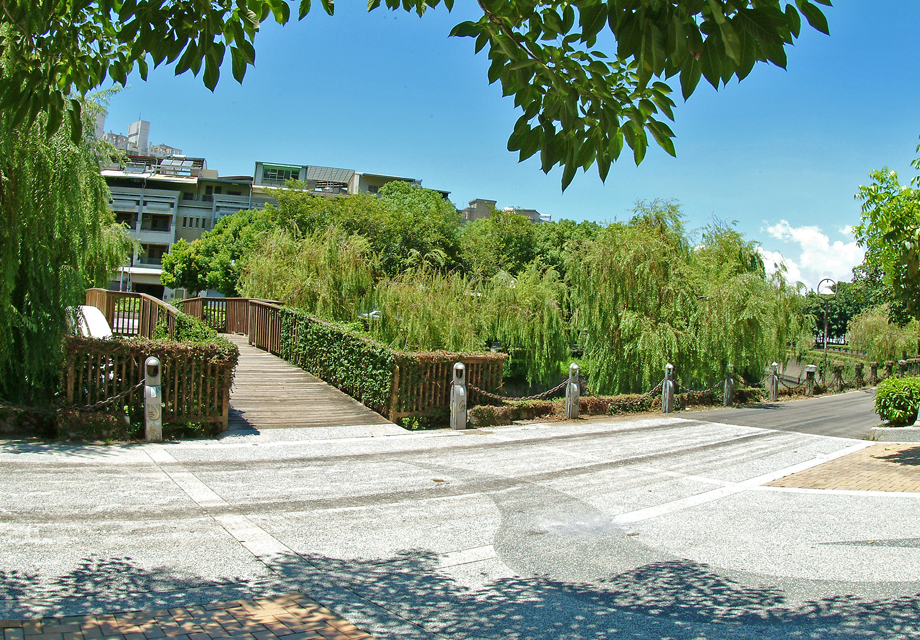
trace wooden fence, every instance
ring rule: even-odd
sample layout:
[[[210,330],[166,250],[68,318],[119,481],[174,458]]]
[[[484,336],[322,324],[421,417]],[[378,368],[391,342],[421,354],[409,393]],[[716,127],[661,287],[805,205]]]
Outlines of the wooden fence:
[[[161,388],[163,400],[163,421],[167,423],[212,423],[226,430],[228,422],[229,395],[236,358],[228,358],[225,349],[219,345],[189,345],[167,342],[105,340],[77,337],[67,337],[65,343],[64,391],[68,405],[86,406],[127,391],[144,380],[144,363],[147,357],[156,356],[161,361]],[[143,387],[117,403],[116,407],[127,407],[132,414],[143,415]]]
[[[449,407],[453,364],[463,362],[467,369],[467,383],[488,391],[494,391],[501,386],[505,354],[406,353],[389,350],[397,364],[393,371],[389,401],[383,411],[392,421],[407,416],[427,414]],[[193,298],[177,303],[188,314],[203,320],[219,331],[248,334],[248,344],[280,356],[282,341],[282,307],[280,302],[263,300],[235,298],[231,299]],[[474,403],[482,399],[477,391],[470,390],[469,401]],[[382,407],[366,404],[378,412]]]
[[[473,386],[487,391],[498,389],[502,382],[505,354],[476,355],[472,354],[428,353],[401,353],[396,355],[397,365],[393,373],[392,392],[388,417],[392,421],[409,416],[427,414],[437,410],[449,408],[454,364],[461,361],[465,366],[468,389],[468,406],[472,407],[482,400],[481,394],[468,387]]]
[[[228,423],[229,397],[236,357],[228,354],[227,347],[220,345],[189,345],[171,342],[131,342],[70,337],[65,344],[64,393],[69,405],[86,406],[126,391],[144,379],[143,364],[148,356],[157,356],[161,362],[161,387],[164,405],[163,422],[172,423],[200,422],[217,424],[226,429]],[[117,337],[153,338],[158,323],[165,322],[169,338],[174,337],[178,309],[146,294],[89,289],[86,294],[86,304],[101,309]],[[127,406],[133,411],[142,411],[144,394],[138,390],[118,406]]]
[[[86,305],[93,306],[100,310],[104,315],[115,335],[124,336],[153,337],[158,324],[165,321],[168,335],[171,339],[175,334],[175,320],[178,310],[156,298],[142,293],[112,291],[98,288],[93,288],[86,291]]]

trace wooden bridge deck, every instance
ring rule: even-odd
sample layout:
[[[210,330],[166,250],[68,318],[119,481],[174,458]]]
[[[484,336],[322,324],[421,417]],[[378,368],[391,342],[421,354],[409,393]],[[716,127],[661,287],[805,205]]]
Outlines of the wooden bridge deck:
[[[230,395],[229,426],[230,430],[251,429],[300,428],[384,424],[391,424],[388,420],[325,382],[273,355],[249,345],[247,336],[225,335],[240,349],[240,357]]]

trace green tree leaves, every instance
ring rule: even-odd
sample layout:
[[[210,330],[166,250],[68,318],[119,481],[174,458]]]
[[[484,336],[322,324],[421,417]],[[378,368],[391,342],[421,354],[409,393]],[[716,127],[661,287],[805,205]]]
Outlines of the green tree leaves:
[[[862,223],[853,230],[859,243],[867,249],[865,262],[867,266],[880,269],[885,283],[892,288],[895,302],[901,304],[912,317],[920,319],[920,192],[916,187],[919,176],[914,178],[911,186],[901,184],[896,173],[887,168],[871,172],[872,184],[861,187],[855,197],[862,202]],[[915,161],[914,168],[920,168],[920,161]]]
[[[725,365],[732,364],[740,371],[757,376],[767,362],[782,358],[787,344],[807,328],[800,309],[801,297],[777,275],[767,277],[754,245],[732,228],[716,221],[704,230],[701,240],[692,242],[683,226],[679,206],[669,201],[638,202],[633,219],[628,223],[615,223],[600,231],[593,240],[570,244],[568,273],[574,327],[591,365],[592,389],[602,393],[645,392],[661,379],[666,362],[676,365],[682,384],[708,386],[725,375]]]
[[[673,133],[661,118],[673,119],[671,87],[664,81],[678,74],[683,98],[689,98],[703,76],[715,88],[748,75],[758,61],[786,67],[785,48],[799,36],[802,14],[813,28],[827,34],[827,21],[819,7],[806,0],[691,0],[652,2],[645,0],[571,0],[567,3],[481,1],[482,18],[457,24],[450,35],[474,38],[476,52],[488,47],[489,82],[498,82],[522,113],[507,144],[523,160],[539,153],[544,173],[561,166],[563,190],[579,171],[596,165],[603,181],[626,143],[633,151],[634,162],[640,163],[646,155],[649,134],[668,153],[674,155]],[[84,94],[110,78],[123,85],[135,68],[145,78],[149,65],[174,64],[176,74],[203,72],[203,84],[214,91],[228,47],[233,78],[241,82],[255,59],[254,41],[261,22],[270,18],[283,25],[291,19],[289,0],[175,0],[166,4],[159,0],[69,0],[51,3],[28,0],[3,0],[0,16],[0,60],[9,73],[0,80],[0,109],[12,110],[14,124],[34,122],[39,113],[48,112],[50,134],[59,128],[63,111],[76,109],[64,99]],[[441,0],[385,0],[386,8],[423,13]],[[606,27],[616,42],[616,56],[608,56],[595,48]],[[298,0],[296,13],[301,20],[312,10],[311,0]],[[322,0],[322,8],[332,16],[334,0]],[[368,11],[381,7],[381,0],[368,0]],[[449,11],[453,0],[443,1]],[[827,0],[814,0],[829,7]]]

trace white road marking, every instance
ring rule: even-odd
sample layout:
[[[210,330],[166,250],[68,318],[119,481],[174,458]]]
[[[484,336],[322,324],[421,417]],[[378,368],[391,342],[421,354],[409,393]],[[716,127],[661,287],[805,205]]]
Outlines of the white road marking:
[[[717,500],[738,493],[756,488],[764,484],[835,459],[861,450],[876,443],[870,442],[862,442],[832,453],[820,455],[813,459],[738,483],[734,483],[724,487],[667,503],[618,515],[614,518],[614,522],[620,526],[658,517]]]

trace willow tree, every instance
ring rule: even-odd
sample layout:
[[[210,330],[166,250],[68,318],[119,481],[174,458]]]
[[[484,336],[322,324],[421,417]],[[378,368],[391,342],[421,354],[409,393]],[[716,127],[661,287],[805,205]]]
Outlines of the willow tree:
[[[68,328],[68,307],[83,303],[86,287],[105,285],[113,271],[126,260],[130,242],[122,228],[114,225],[114,217],[108,206],[109,193],[97,163],[97,143],[92,138],[94,106],[84,104],[82,129],[74,143],[69,119],[50,136],[48,119],[41,114],[32,125],[14,125],[10,113],[0,109],[0,211],[3,217],[0,232],[0,397],[18,403],[46,404],[58,387],[62,353],[61,340]]]
[[[572,290],[573,321],[591,364],[592,388],[604,392],[635,392],[647,390],[661,380],[665,364],[671,362],[686,385],[708,384],[723,378],[727,364],[755,373],[771,360],[782,358],[787,342],[801,331],[800,299],[780,275],[767,277],[754,243],[747,242],[729,227],[716,223],[705,230],[701,241],[692,243],[682,223],[679,206],[672,202],[639,203],[631,222],[611,224],[593,240],[580,245],[572,255],[568,269]]]
[[[424,266],[404,272],[398,276],[377,283],[371,303],[380,313],[380,318],[371,324],[371,330],[378,339],[398,349],[410,351],[446,350],[451,351],[479,351],[485,347],[482,294],[467,277],[457,272],[443,273],[431,267]]]
[[[379,282],[374,289],[373,303],[380,312],[380,318],[372,324],[372,331],[378,339],[399,349],[415,351],[443,350],[456,351],[481,351],[497,341],[510,354],[513,368],[529,381],[556,382],[560,371],[560,365],[568,353],[568,332],[562,309],[565,287],[553,269],[532,264],[516,277],[501,271],[488,281],[454,272],[444,273],[429,267],[410,270],[395,278]]]
[[[368,251],[366,240],[358,236],[349,236],[336,227],[330,227],[325,233],[298,239],[286,230],[278,229],[262,238],[249,252],[240,282],[242,296],[277,300],[328,320],[339,321],[355,321],[360,303],[373,286],[372,270],[365,256]]]
[[[671,361],[678,365],[687,364],[691,340],[687,310],[692,308],[695,295],[681,282],[690,251],[677,206],[672,203],[657,201],[648,206],[643,203],[637,206],[636,215],[629,223],[613,223],[571,255],[568,271],[573,294],[574,321],[580,332],[579,338],[591,363],[592,384],[595,391],[640,391],[658,382],[664,362]]]
[[[569,354],[569,333],[562,310],[566,287],[555,270],[533,262],[514,278],[504,272],[497,274],[483,289],[483,298],[486,308],[483,315],[487,323],[485,330],[490,340],[497,340],[508,350],[513,371],[521,371],[528,381],[554,382],[560,372],[560,365]]]
[[[866,309],[851,320],[846,331],[853,349],[865,353],[873,360],[881,362],[909,357],[920,351],[920,322],[913,318],[903,326],[890,322],[889,318],[890,314],[888,307],[883,305]]]

